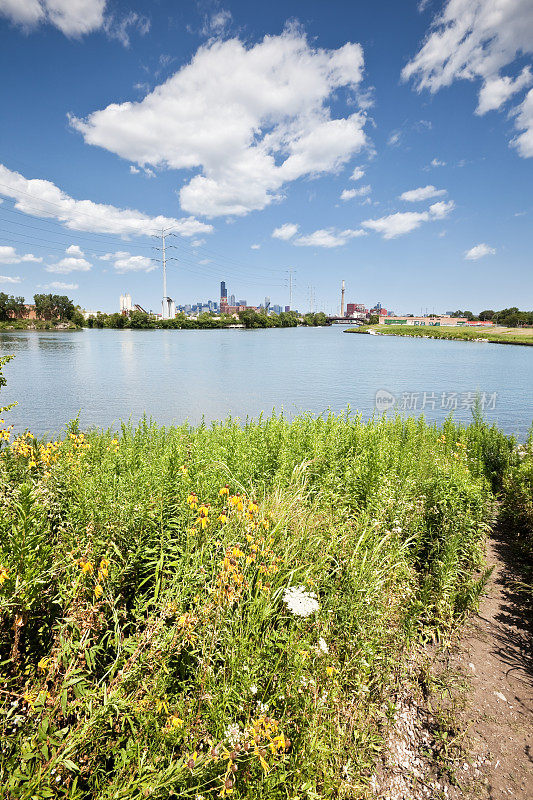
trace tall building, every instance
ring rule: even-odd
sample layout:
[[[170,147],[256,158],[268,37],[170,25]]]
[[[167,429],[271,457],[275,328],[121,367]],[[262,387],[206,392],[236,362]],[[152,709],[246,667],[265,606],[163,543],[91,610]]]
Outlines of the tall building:
[[[229,305],[231,306],[235,306],[236,304],[235,299],[236,301],[235,295],[233,294],[231,294],[229,298]]]
[[[129,314],[133,309],[132,300],[131,295],[128,293],[124,295],[120,295],[120,313],[125,314]]]
[[[220,295],[221,301],[223,300],[227,300],[227,294],[226,285],[225,281],[221,281],[220,286]]]
[[[171,298],[165,297],[162,301],[162,319],[172,319],[176,316],[176,312],[175,303]]]
[[[267,314],[270,309],[270,297],[266,296],[265,299],[264,307]]]

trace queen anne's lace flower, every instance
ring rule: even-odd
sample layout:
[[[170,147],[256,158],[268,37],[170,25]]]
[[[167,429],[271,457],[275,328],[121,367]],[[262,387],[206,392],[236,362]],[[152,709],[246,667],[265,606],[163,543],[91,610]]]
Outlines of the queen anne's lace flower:
[[[236,723],[232,723],[227,726],[225,733],[225,737],[229,743],[233,747],[240,742],[241,732],[239,725]]]
[[[306,591],[304,585],[296,587],[288,587],[284,592],[283,599],[289,610],[294,615],[302,617],[306,617],[318,610],[319,604],[315,593]]]

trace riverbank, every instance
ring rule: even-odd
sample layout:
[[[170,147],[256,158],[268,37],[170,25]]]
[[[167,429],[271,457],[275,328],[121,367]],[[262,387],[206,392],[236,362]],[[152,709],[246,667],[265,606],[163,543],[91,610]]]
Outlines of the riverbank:
[[[355,328],[349,328],[344,331],[348,333],[367,334],[371,332],[382,335],[404,336],[465,341],[474,341],[518,345],[533,346],[533,328],[507,328],[499,327],[478,329],[466,328],[443,328],[432,326],[393,326],[376,324],[378,325],[366,325]]]
[[[2,517],[0,521],[0,655],[4,665],[1,719],[0,779],[7,800],[29,800],[32,796],[76,798],[213,797],[363,797],[388,731],[411,649],[430,639],[452,636],[483,587],[484,537],[494,511],[494,494],[510,470],[524,468],[513,441],[479,420],[465,429],[447,420],[440,429],[414,419],[363,423],[343,415],[318,419],[302,416],[289,423],[278,416],[241,426],[231,421],[207,427],[123,426],[120,436],[99,432],[81,433],[74,422],[65,438],[49,445],[26,435],[3,447],[0,462]]]
[[[73,322],[69,321],[65,322],[42,320],[15,319],[11,320],[0,321],[0,332],[19,331],[48,331],[59,330],[68,331],[81,330],[81,326],[77,325]]]

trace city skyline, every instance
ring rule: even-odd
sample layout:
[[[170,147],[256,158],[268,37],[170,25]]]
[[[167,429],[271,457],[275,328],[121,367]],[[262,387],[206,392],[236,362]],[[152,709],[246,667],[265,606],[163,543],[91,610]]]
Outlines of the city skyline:
[[[216,297],[213,287],[224,273],[231,294],[258,307],[267,296],[281,305],[339,311],[338,284],[346,279],[346,299],[356,303],[375,296],[399,311],[466,307],[474,312],[490,307],[533,306],[531,271],[531,170],[533,151],[533,81],[530,64],[533,6],[502,1],[497,23],[483,13],[484,3],[461,0],[471,15],[471,31],[457,42],[453,3],[333,3],[275,2],[264,8],[234,2],[177,8],[174,3],[117,0],[112,11],[107,0],[82,0],[59,17],[48,12],[32,18],[30,1],[0,2],[0,50],[6,79],[0,87],[4,124],[0,132],[0,290],[30,299],[37,292],[66,293],[85,308],[115,311],[118,296],[126,291],[152,309],[161,309],[161,229],[168,231],[167,294],[180,306],[190,297]]]

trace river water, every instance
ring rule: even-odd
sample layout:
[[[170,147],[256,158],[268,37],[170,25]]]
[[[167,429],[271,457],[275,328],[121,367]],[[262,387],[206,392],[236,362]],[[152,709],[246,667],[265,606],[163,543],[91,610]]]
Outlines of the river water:
[[[16,400],[19,404],[4,416],[18,431],[28,428],[38,435],[57,435],[79,412],[81,427],[116,427],[120,421],[137,420],[145,413],[163,424],[219,420],[231,415],[243,419],[277,411],[289,416],[308,411],[316,415],[332,411],[360,411],[365,419],[376,413],[376,395],[379,391],[379,410],[396,403],[395,408],[407,415],[423,413],[430,420],[443,421],[452,411],[456,419],[469,422],[476,392],[482,402],[486,418],[523,440],[533,419],[533,348],[485,343],[345,334],[343,325],[326,328],[273,329],[252,331],[234,330],[151,331],[87,330],[68,332],[1,332],[0,355],[14,354],[16,358],[3,369],[9,384],[2,390],[1,404]]]

